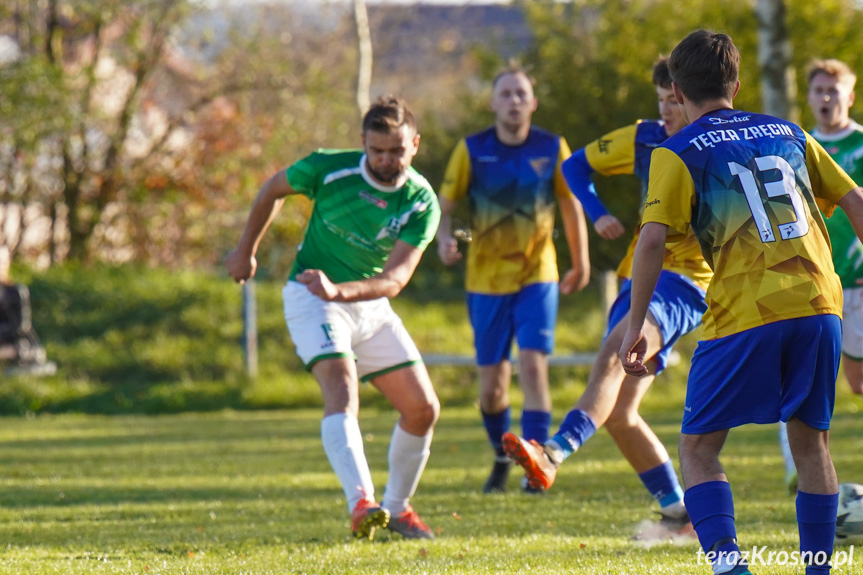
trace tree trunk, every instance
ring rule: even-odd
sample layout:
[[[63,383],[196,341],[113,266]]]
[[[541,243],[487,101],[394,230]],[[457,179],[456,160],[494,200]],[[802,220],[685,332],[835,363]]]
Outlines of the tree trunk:
[[[758,24],[758,45],[763,105],[764,112],[799,124],[799,110],[796,105],[796,80],[795,71],[791,64],[792,49],[786,24],[786,9],[784,0],[757,0],[755,8]]]
[[[356,101],[360,116],[364,115],[370,105],[370,87],[372,75],[372,68],[373,60],[371,39],[367,8],[365,0],[353,0],[358,42],[358,73]]]

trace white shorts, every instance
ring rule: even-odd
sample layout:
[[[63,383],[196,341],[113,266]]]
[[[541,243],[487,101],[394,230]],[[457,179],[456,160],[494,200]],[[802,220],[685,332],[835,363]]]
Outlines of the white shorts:
[[[297,353],[308,370],[319,360],[337,357],[346,357],[355,359],[360,380],[366,381],[395,369],[422,362],[421,356],[415,344],[407,332],[401,320],[392,309],[387,298],[347,303],[325,301],[310,293],[304,285],[290,280],[283,289],[284,313],[289,333],[296,347]]]
[[[859,288],[843,288],[843,299],[842,350],[843,354],[854,360],[863,361],[863,287]]]

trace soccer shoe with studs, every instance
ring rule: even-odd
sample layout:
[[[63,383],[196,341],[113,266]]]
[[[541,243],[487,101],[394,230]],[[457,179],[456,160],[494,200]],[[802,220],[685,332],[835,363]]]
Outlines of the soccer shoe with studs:
[[[543,446],[533,440],[528,441],[508,432],[503,435],[503,444],[505,452],[517,463],[524,468],[528,483],[532,488],[545,490],[552,486],[557,472],[557,466],[551,459]]]
[[[375,532],[377,528],[384,528],[388,525],[390,518],[390,513],[375,502],[365,499],[361,499],[356,505],[352,513],[352,530],[353,536],[357,539],[366,539],[373,540]]]
[[[389,530],[400,534],[407,539],[435,539],[434,535],[431,530],[422,520],[409,504],[405,511],[392,518],[386,527]]]

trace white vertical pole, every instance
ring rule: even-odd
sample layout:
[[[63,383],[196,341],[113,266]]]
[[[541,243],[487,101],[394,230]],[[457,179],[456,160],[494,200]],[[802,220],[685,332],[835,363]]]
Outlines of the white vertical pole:
[[[245,362],[248,376],[252,379],[256,378],[258,374],[258,337],[256,317],[256,302],[254,281],[250,279],[243,282],[243,314],[244,334],[243,341]]]
[[[607,270],[602,272],[601,294],[603,307],[606,315],[607,316],[618,294],[618,280],[616,271],[612,270]]]

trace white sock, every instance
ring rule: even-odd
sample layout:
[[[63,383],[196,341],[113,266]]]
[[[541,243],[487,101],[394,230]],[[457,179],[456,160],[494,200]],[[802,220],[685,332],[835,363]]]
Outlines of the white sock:
[[[405,431],[396,423],[390,444],[388,457],[389,465],[389,477],[382,502],[382,507],[386,508],[394,517],[405,511],[411,498],[416,490],[430,453],[430,447],[433,435],[431,431],[424,436],[416,436]]]
[[[779,442],[785,465],[786,473],[786,482],[796,471],[796,467],[791,452],[787,432],[787,426],[785,422],[779,421]]]
[[[343,413],[338,413],[324,417],[321,423],[321,435],[324,448],[330,463],[340,482],[346,496],[349,512],[352,512],[356,504],[362,499],[374,500],[374,487],[366,458],[364,453],[362,437],[357,418],[351,415]]]

